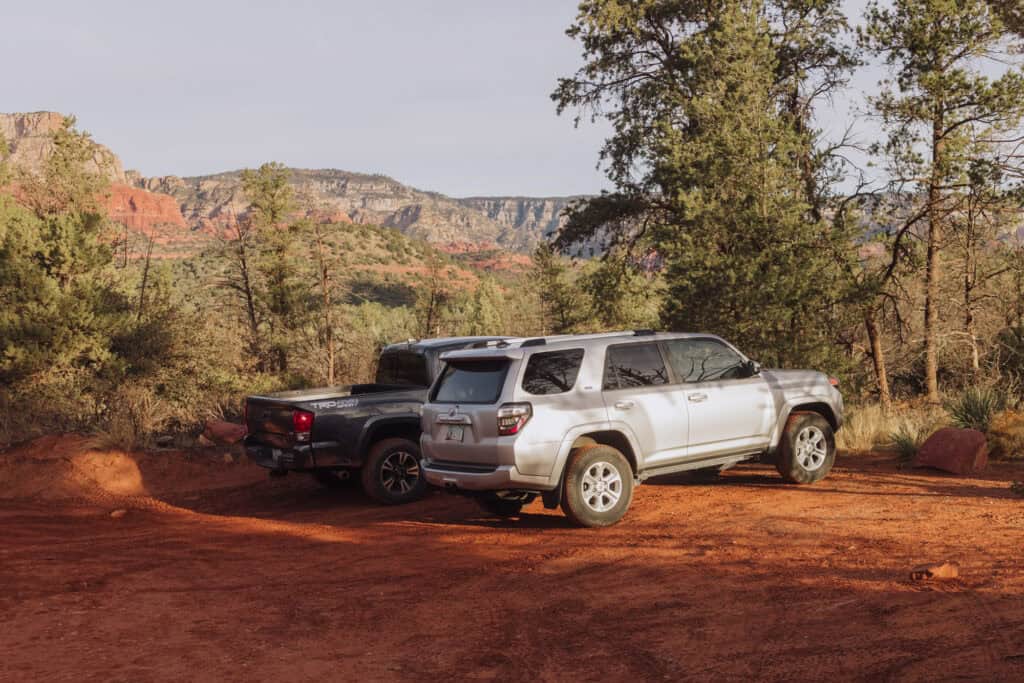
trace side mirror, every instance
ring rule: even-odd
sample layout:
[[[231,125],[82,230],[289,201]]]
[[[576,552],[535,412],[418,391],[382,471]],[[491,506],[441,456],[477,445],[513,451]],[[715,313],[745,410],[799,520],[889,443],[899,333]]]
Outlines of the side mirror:
[[[751,360],[747,360],[746,367],[749,378],[750,377],[758,376],[761,372],[762,369],[760,364],[758,362]]]

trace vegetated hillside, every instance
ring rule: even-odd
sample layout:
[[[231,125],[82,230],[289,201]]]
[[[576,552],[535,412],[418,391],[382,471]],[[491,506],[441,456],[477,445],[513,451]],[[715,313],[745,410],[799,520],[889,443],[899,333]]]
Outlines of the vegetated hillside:
[[[487,272],[506,287],[519,281],[530,264],[528,256],[485,252],[471,252],[463,254],[448,254],[421,240],[406,236],[394,229],[369,224],[329,223],[326,230],[328,247],[334,260],[342,264],[349,281],[346,301],[351,304],[373,302],[389,306],[411,306],[415,305],[417,288],[425,283],[432,275],[432,263],[437,271],[437,276],[446,290],[471,292],[476,289],[483,274]],[[192,299],[201,300],[209,297],[209,287],[223,278],[229,263],[218,254],[217,240],[210,238],[200,253],[162,253],[166,256],[176,256],[173,265],[179,285],[191,290]],[[135,257],[145,253],[146,243],[144,239],[136,237],[128,247]]]

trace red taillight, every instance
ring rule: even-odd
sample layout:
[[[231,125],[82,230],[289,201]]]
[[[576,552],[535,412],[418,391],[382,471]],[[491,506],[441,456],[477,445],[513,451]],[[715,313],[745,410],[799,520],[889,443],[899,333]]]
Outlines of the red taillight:
[[[839,384],[839,380],[837,378],[829,376],[829,382],[831,386],[836,387],[838,388]]]
[[[314,418],[314,414],[310,412],[301,410],[293,410],[292,414],[293,430],[298,441],[305,441],[309,439],[313,424]]]
[[[499,435],[504,436],[517,434],[526,424],[532,416],[532,405],[529,403],[511,403],[500,406],[497,412],[497,422]]]

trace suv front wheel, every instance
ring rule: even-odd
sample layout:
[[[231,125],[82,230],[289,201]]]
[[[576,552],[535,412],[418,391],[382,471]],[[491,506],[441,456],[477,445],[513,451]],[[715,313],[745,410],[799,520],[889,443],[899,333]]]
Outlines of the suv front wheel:
[[[603,527],[613,525],[621,520],[629,507],[633,495],[634,477],[629,462],[617,449],[604,445],[598,445],[578,449],[570,455],[563,483],[562,509],[568,518],[577,525],[585,527]]]
[[[779,448],[779,453],[776,465],[778,471],[786,481],[799,484],[810,484],[821,480],[831,471],[836,455],[834,432],[829,422],[820,414],[809,412],[800,412],[793,414],[788,418]]]

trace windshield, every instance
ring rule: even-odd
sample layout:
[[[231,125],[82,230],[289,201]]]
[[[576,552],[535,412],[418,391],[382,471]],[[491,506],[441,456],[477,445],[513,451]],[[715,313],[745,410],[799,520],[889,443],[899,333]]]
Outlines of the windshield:
[[[375,383],[393,385],[407,385],[423,387],[429,386],[430,382],[426,356],[414,352],[406,351],[384,352],[380,357]]]

